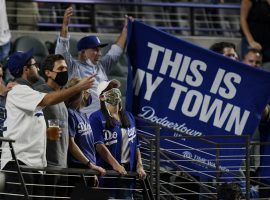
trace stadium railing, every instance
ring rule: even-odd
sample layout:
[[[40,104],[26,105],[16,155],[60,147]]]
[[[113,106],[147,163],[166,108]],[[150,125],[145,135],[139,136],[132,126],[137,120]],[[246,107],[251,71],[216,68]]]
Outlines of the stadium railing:
[[[37,30],[57,30],[61,27],[64,10],[68,5],[73,5],[74,9],[74,15],[72,18],[70,26],[72,30],[85,32],[89,31],[103,33],[112,33],[119,32],[122,27],[125,14],[133,16],[137,19],[157,28],[172,33],[186,35],[201,35],[236,36],[240,37],[239,14],[240,4],[225,4],[195,3],[173,2],[135,2],[111,1],[63,0],[33,0],[40,5],[37,10],[38,16],[32,16],[30,11],[31,7],[27,8],[21,8],[16,5],[8,4],[8,11],[11,27],[16,28],[26,26],[32,26]],[[8,2],[16,2],[11,0]],[[32,21],[36,21],[35,25]],[[25,2],[23,1],[16,1],[17,2]],[[17,12],[23,10],[24,12]],[[35,18],[32,20],[29,18]]]
[[[1,175],[0,186],[0,196],[4,197],[12,196],[16,196],[19,198],[23,196],[26,200],[34,198],[37,199],[49,198],[58,199],[89,199],[84,195],[97,195],[91,197],[94,199],[98,199],[100,194],[104,196],[105,191],[118,190],[130,190],[136,192],[135,196],[136,194],[141,199],[150,200],[154,200],[152,187],[147,176],[145,180],[138,180],[138,176],[136,172],[129,172],[125,177],[121,176],[118,172],[111,170],[106,170],[106,175],[101,178],[108,179],[112,179],[112,184],[115,179],[122,180],[129,179],[136,180],[137,185],[140,185],[133,189],[121,187],[122,188],[96,187],[92,188],[88,186],[86,178],[96,176],[100,177],[97,171],[89,169],[71,168],[47,167],[31,167],[23,165],[20,165],[16,157],[14,149],[12,144],[17,141],[6,138],[0,137],[0,142],[9,142],[9,148],[11,152],[13,160],[16,163],[17,169],[15,172],[0,170]],[[69,183],[68,185],[47,185],[44,181],[40,183],[26,183],[23,175],[24,173],[31,174],[37,174],[45,176],[63,176],[68,177],[75,176],[80,177],[82,185],[79,185],[79,194],[75,194],[75,198],[73,195],[77,186],[69,185],[73,183]],[[6,184],[11,184],[16,185],[20,184],[23,189],[23,194],[14,194],[4,193],[3,188],[5,184],[4,175],[6,173],[14,173],[14,176],[19,176],[20,183],[10,182]],[[44,192],[46,187],[66,188],[66,190],[71,190],[72,196],[50,196]],[[27,187],[33,185],[39,188],[40,193],[30,194]],[[3,150],[0,148],[0,152]]]
[[[150,179],[150,183],[152,183],[156,199],[197,199],[201,198],[206,199],[215,199],[217,196],[217,190],[219,186],[226,182],[234,182],[241,186],[246,199],[253,199],[254,195],[259,185],[260,190],[266,190],[270,188],[270,185],[261,180],[270,178],[257,175],[251,174],[251,168],[257,167],[250,160],[254,158],[269,157],[270,155],[258,155],[251,153],[250,148],[255,145],[266,145],[270,146],[270,142],[266,143],[252,141],[248,135],[238,136],[207,135],[205,136],[189,136],[182,133],[159,126],[147,121],[137,118],[137,128],[141,138],[141,151],[145,167],[148,171]],[[188,145],[182,142],[183,140],[193,142],[199,141],[202,146],[196,148],[192,145]],[[238,153],[231,153],[227,155],[221,154],[220,151],[238,151]],[[260,164],[260,168],[264,168],[270,171],[270,166]],[[242,161],[240,165],[230,164],[238,160]],[[199,170],[195,165],[205,167],[205,170]],[[160,134],[161,127],[163,134]],[[211,157],[205,159],[204,156]]]

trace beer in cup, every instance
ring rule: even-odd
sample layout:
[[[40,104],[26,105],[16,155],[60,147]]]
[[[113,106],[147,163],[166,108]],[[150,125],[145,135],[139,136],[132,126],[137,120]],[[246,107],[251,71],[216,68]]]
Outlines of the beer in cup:
[[[61,136],[61,133],[59,124],[59,120],[55,119],[51,119],[49,120],[48,121],[47,136],[48,139],[53,140],[59,140]]]

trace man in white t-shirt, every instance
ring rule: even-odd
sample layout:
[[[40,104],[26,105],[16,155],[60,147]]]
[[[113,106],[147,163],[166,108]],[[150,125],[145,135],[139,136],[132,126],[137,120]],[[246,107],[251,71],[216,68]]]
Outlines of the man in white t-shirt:
[[[94,81],[93,76],[87,77],[83,79],[76,85],[68,89],[49,93],[43,93],[33,90],[31,86],[38,80],[38,67],[34,58],[33,57],[33,49],[26,52],[16,52],[11,55],[8,60],[8,67],[11,73],[16,79],[17,83],[8,94],[6,102],[7,118],[4,125],[8,129],[2,134],[6,137],[15,140],[14,147],[15,153],[20,165],[25,165],[33,167],[44,167],[47,165],[46,158],[46,125],[43,114],[42,108],[59,103],[84,90],[91,88]],[[12,158],[9,148],[8,143],[3,142],[3,150],[1,160],[1,169],[11,171],[16,171],[17,169],[15,163]],[[5,192],[12,194],[17,194],[22,193],[19,185],[19,186],[7,184],[10,182],[19,182],[18,176],[6,172],[6,179]],[[26,182],[31,183],[35,181],[36,177],[31,175],[24,175]],[[18,198],[18,196],[6,196],[6,199]],[[30,195],[33,191],[29,191]]]

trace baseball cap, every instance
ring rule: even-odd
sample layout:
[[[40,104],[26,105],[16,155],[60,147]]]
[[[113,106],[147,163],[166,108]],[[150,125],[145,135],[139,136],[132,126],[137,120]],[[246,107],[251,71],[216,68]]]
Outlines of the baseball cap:
[[[114,79],[113,79],[109,81],[104,81],[100,82],[97,88],[97,92],[98,98],[102,92],[107,88],[110,83],[114,83],[117,87],[118,88],[119,88],[121,84],[120,83],[118,80]]]
[[[78,51],[79,51],[86,49],[93,48],[102,47],[100,48],[107,46],[108,44],[106,43],[102,44],[97,36],[86,36],[79,40],[78,44],[77,42],[77,47]]]
[[[15,76],[13,77],[18,78],[20,70],[26,65],[28,60],[33,57],[33,55],[34,49],[32,48],[26,52],[20,52],[22,51],[15,52],[9,56],[7,63],[7,66],[12,76]]]

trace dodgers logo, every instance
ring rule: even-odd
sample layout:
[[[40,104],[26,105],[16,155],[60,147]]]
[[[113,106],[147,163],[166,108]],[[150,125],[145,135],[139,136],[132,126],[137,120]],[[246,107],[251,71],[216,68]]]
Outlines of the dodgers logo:
[[[117,134],[118,136],[117,132],[112,132],[109,130],[103,130],[104,135],[105,145],[111,145],[115,143],[117,143]]]
[[[135,138],[136,138],[136,132],[134,127],[132,128],[128,128],[127,133],[128,133],[128,137],[129,139],[127,140],[133,143]]]

